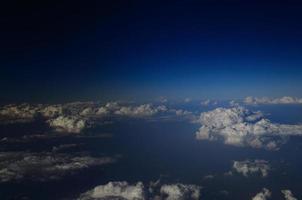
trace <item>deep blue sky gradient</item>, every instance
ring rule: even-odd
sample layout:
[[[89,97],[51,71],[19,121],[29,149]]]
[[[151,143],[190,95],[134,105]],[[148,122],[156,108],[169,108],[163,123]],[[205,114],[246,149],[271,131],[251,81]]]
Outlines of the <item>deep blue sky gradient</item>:
[[[59,3],[31,3],[10,5],[1,16],[4,31],[1,32],[1,71],[0,80],[1,100],[10,102],[21,101],[37,101],[41,102],[87,100],[115,100],[119,99],[136,100],[154,99],[162,96],[173,99],[179,99],[189,97],[195,99],[213,98],[220,99],[242,98],[249,95],[275,97],[287,95],[302,97],[302,53],[302,4],[296,2],[234,1],[164,1],[112,1],[108,2],[86,1],[68,2],[64,1]]]

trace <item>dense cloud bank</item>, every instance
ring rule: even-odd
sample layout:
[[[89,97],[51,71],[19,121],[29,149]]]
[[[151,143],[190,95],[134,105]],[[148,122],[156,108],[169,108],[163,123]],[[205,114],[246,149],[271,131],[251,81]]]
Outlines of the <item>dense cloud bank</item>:
[[[255,97],[247,97],[244,99],[244,103],[247,104],[257,105],[258,104],[301,104],[302,102],[302,98],[298,98],[294,97],[285,96],[280,98],[276,98],[260,97],[261,98]]]
[[[202,113],[199,120],[202,126],[196,134],[196,138],[200,140],[208,140],[212,141],[216,140],[220,140],[229,145],[240,146],[247,146],[255,148],[264,148],[270,150],[277,150],[286,140],[287,136],[302,135],[302,125],[290,125],[273,123],[264,117],[263,113],[250,111],[242,107],[235,107],[231,108],[218,108],[211,111]]]
[[[19,181],[23,179],[28,179],[32,180],[43,181],[55,179],[59,179],[66,175],[71,174],[77,171],[94,166],[99,166],[109,164],[115,162],[116,158],[106,157],[100,157],[100,158],[88,156],[78,155],[74,155],[58,153],[50,152],[35,153],[17,152],[0,152],[0,182]]]
[[[196,185],[187,185],[179,183],[173,184],[167,184],[161,185],[160,182],[150,183],[149,186],[145,186],[142,182],[138,182],[134,184],[130,184],[124,181],[122,182],[110,182],[104,185],[97,186],[91,190],[88,191],[80,195],[79,200],[105,199],[107,200],[110,199],[142,200],[150,199],[159,200],[195,200],[200,199],[200,193],[201,187]]]
[[[4,106],[0,108],[0,122],[10,123],[31,121],[41,116],[55,131],[74,133],[78,133],[87,128],[91,127],[91,125],[98,122],[103,118],[115,116],[128,117],[137,117],[135,118],[150,117],[162,113],[168,112],[167,106],[161,105],[155,106],[151,104],[134,105],[130,104],[124,104],[116,102],[109,102],[104,105],[94,102],[75,102],[66,104],[48,105],[37,104],[35,105],[25,104],[15,105],[13,104]]]
[[[243,161],[234,161],[233,164],[233,168],[236,172],[241,174],[247,177],[250,175],[255,174],[259,174],[263,177],[266,177],[271,168],[268,162],[269,161],[261,160],[255,160],[253,161],[249,160],[245,160]]]

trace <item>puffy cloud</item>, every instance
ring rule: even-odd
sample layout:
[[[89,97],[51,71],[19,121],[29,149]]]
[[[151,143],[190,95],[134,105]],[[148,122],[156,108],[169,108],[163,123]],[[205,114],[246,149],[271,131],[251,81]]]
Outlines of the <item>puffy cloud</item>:
[[[152,182],[149,185],[149,189],[146,188],[142,182],[138,182],[135,184],[130,184],[124,181],[122,182],[110,182],[104,185],[100,185],[80,195],[79,200],[104,199],[116,199],[139,200],[151,199],[162,200],[177,200],[196,199],[200,199],[200,191],[201,187],[196,185],[187,185],[179,183],[173,184],[168,184],[160,185],[160,181]],[[159,189],[155,188],[159,187]]]
[[[264,160],[257,160],[253,161],[249,160],[244,160],[246,161],[234,161],[233,164],[233,168],[236,172],[241,174],[245,176],[251,175],[252,174],[259,173],[263,176],[261,177],[265,177],[267,176],[270,169],[270,166],[268,162]]]
[[[253,197],[252,200],[266,200],[271,197],[271,193],[268,189],[264,188],[263,188],[261,192],[257,193],[256,196]]]
[[[302,98],[300,99],[295,97],[283,96],[285,97],[277,98],[273,98],[263,97],[259,98],[255,97],[247,97],[244,99],[244,103],[249,104],[255,104],[253,105],[260,104],[298,104],[302,103]]]
[[[62,114],[63,114],[63,109],[61,105],[51,105],[43,107],[37,112],[41,113],[41,115],[47,118],[50,118],[58,116]]]
[[[255,148],[264,148],[270,150],[277,150],[281,144],[285,143],[286,136],[297,135],[302,135],[302,125],[290,125],[273,123],[269,120],[265,118],[261,112],[256,112],[250,111],[242,107],[234,107],[232,108],[218,108],[214,110],[207,112],[202,113],[199,120],[202,125],[199,130],[196,134],[196,138],[202,140],[222,140],[225,144],[237,146],[247,146]]]
[[[169,200],[179,200],[192,199],[196,199],[196,200],[200,198],[200,191],[201,187],[194,185],[186,185],[179,183],[175,184],[167,185],[162,185],[160,191],[161,195],[168,196],[164,199]]]
[[[78,133],[82,131],[83,129],[87,127],[87,123],[85,119],[74,116],[60,116],[56,118],[48,120],[49,126],[55,128],[56,131],[63,132],[74,133]]]
[[[73,173],[79,170],[87,168],[93,166],[103,165],[115,162],[115,159],[110,157],[104,157],[98,158],[87,156],[80,156],[45,152],[39,153],[12,152],[11,152],[0,152],[0,182],[18,181],[24,178],[33,180],[42,181],[54,179],[58,179],[65,175]]]
[[[290,190],[281,190],[282,194],[283,193],[285,200],[297,200],[297,198],[295,198]]]
[[[83,194],[78,198],[79,200],[102,199],[117,199],[136,200],[141,200],[145,199],[144,188],[143,183],[139,182],[133,185],[128,184],[128,183],[124,181],[122,182],[110,182],[107,184],[98,186],[91,190]]]
[[[17,105],[11,104],[1,107],[0,111],[0,115],[1,119],[9,121],[7,120],[9,120],[13,122],[16,121],[16,122],[21,121],[26,121],[31,120],[36,116],[40,106],[33,106],[29,104],[24,103],[24,104]]]

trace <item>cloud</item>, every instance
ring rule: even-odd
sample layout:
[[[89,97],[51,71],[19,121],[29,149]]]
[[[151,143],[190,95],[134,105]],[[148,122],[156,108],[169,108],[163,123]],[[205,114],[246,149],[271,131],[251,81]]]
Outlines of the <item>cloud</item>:
[[[252,161],[250,160],[246,160],[244,161],[234,161],[233,164],[233,168],[236,172],[241,174],[247,177],[248,176],[252,174],[259,174],[259,173],[263,176],[261,177],[265,177],[267,176],[269,171],[270,171],[270,166],[268,162],[264,160],[256,160]]]
[[[297,198],[295,198],[290,190],[281,190],[282,194],[283,193],[285,200],[297,200]]]
[[[222,141],[226,144],[236,146],[247,146],[255,148],[264,148],[270,150],[277,150],[286,140],[287,136],[302,135],[302,125],[290,125],[273,123],[264,117],[263,113],[250,111],[242,107],[235,107],[231,108],[218,108],[211,111],[202,113],[199,120],[202,126],[196,134],[196,138],[200,140],[208,140],[213,141],[218,140]]]
[[[301,99],[294,97],[285,96],[280,98],[276,98],[260,97],[262,98],[254,97],[247,97],[244,99],[244,103],[247,104],[257,105],[258,104],[301,104],[302,102],[302,97]]]
[[[89,167],[103,165],[115,162],[116,158],[106,157],[102,157],[98,158],[94,157],[77,155],[71,155],[59,153],[47,152],[37,153],[15,152],[0,152],[0,182],[19,181],[23,179],[30,179],[38,181],[43,181],[55,179],[60,179],[61,177]]]
[[[0,117],[2,120],[9,121],[17,121],[15,122],[22,121],[29,121],[33,119],[37,114],[37,112],[39,108],[38,106],[34,106],[27,104],[22,104],[18,105],[12,104],[11,104],[1,107],[0,112]]]
[[[167,112],[168,110],[166,106],[162,105],[155,106],[151,104],[134,105],[125,103],[124,104],[117,102],[109,102],[103,105],[96,102],[73,102],[71,103],[52,105],[34,104],[36,105],[24,104],[17,105],[13,104],[7,105],[0,108],[0,122],[5,123],[10,123],[27,122],[35,120],[37,117],[42,116],[45,120],[55,131],[69,133],[79,133],[83,130],[90,127],[94,124],[100,123],[108,117],[117,116],[142,118],[147,117],[151,117],[158,114]]]
[[[115,199],[120,198],[130,200],[141,200],[145,199],[144,189],[144,185],[140,182],[137,183],[133,185],[128,184],[128,183],[124,181],[122,182],[110,182],[105,185],[101,185],[96,187],[89,191],[83,194],[78,198],[79,200],[102,199]]]
[[[81,118],[74,116],[60,116],[56,118],[48,120],[49,125],[57,131],[60,132],[75,133],[79,133],[85,128],[87,128],[87,123],[86,119]]]
[[[123,106],[119,108],[119,109],[114,112],[114,114],[128,116],[134,117],[138,117],[151,116],[157,114],[157,113],[167,111],[167,110],[166,106],[161,105],[163,106],[152,107],[152,105],[150,104],[142,104],[144,105],[134,106],[135,107],[129,106]]]
[[[203,106],[216,105],[218,104],[218,102],[214,100],[207,99],[207,100],[202,101],[199,103]]]
[[[196,185],[187,185],[179,183],[172,184],[168,184],[160,185],[160,181],[152,182],[149,185],[149,189],[146,188],[142,182],[138,182],[134,184],[130,184],[127,182],[123,181],[121,182],[110,182],[104,185],[100,185],[80,195],[79,200],[104,199],[116,199],[139,200],[151,199],[158,200],[173,200],[200,199],[200,191],[201,187]]]
[[[176,184],[164,185],[161,186],[160,193],[165,196],[168,196],[164,199],[169,200],[175,200],[196,199],[196,200],[200,198],[200,191],[201,187],[194,185],[186,185],[179,183]]]
[[[266,200],[271,197],[271,193],[268,189],[264,188],[263,188],[261,192],[257,193],[256,196],[253,197],[252,200]]]

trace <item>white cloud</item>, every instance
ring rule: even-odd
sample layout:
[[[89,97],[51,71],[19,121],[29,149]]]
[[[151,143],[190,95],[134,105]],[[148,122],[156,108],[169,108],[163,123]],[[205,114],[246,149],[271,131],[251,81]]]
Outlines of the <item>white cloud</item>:
[[[96,187],[89,191],[81,195],[78,199],[81,200],[102,199],[113,199],[122,198],[128,200],[141,200],[145,199],[144,188],[143,183],[139,182],[133,185],[128,184],[128,183],[124,181],[122,182],[110,182],[105,185],[101,185]]]
[[[63,109],[61,105],[50,105],[48,106],[42,107],[38,112],[42,114],[42,116],[47,117],[45,118],[50,118],[58,116],[62,114],[63,114]]]
[[[54,179],[58,179],[65,175],[73,173],[79,170],[87,168],[93,166],[103,165],[115,162],[115,159],[110,157],[102,157],[98,158],[87,156],[81,156],[46,152],[38,153],[14,152],[0,152],[0,182],[18,181],[24,178],[29,179],[41,181],[49,180]]]
[[[57,131],[61,132],[74,133],[78,133],[82,131],[83,129],[87,127],[87,123],[85,119],[74,116],[60,116],[56,118],[48,120],[49,125],[55,129]]]
[[[11,104],[1,107],[0,111],[0,115],[1,119],[5,120],[18,121],[16,122],[20,121],[25,120],[23,121],[32,120],[37,114],[38,109],[39,111],[39,106],[33,106],[29,104],[24,104],[26,103],[18,105]]]
[[[123,106],[114,112],[114,114],[128,116],[134,117],[138,117],[151,116],[156,114],[160,112],[164,112],[168,110],[167,109],[166,106],[160,106],[154,107],[150,104],[142,104],[144,105],[134,106]]]
[[[192,199],[196,199],[196,200],[200,198],[200,191],[201,187],[194,185],[186,185],[179,183],[175,184],[165,185],[162,185],[160,189],[160,193],[165,196],[168,196],[164,199],[169,200],[179,200]]]
[[[185,200],[189,199],[195,200],[200,199],[200,191],[201,187],[196,185],[187,185],[179,183],[173,184],[167,184],[161,185],[159,180],[155,182],[150,182],[149,187],[145,187],[142,182],[138,182],[135,184],[130,184],[124,181],[120,182],[110,182],[104,185],[100,185],[80,195],[79,200],[104,199],[116,199],[139,200],[151,199],[158,200]]]
[[[261,174],[263,178],[267,176],[269,171],[270,171],[270,166],[268,162],[264,160],[257,160],[253,161],[249,160],[244,160],[246,161],[234,161],[233,164],[233,168],[236,172],[241,174],[245,176],[248,176],[252,174]]]
[[[253,197],[252,200],[266,200],[271,197],[271,193],[268,189],[264,188],[263,188],[261,192],[257,193],[256,196]]]
[[[276,98],[260,97],[261,98],[255,97],[247,97],[244,99],[244,103],[249,104],[257,105],[258,104],[301,104],[302,102],[302,98],[298,99],[300,98],[285,96],[280,98]]]
[[[200,120],[199,120],[202,125],[199,130],[196,134],[196,138],[202,140],[208,140],[212,141],[217,140],[222,140],[225,144],[237,146],[247,146],[255,148],[264,148],[270,150],[277,150],[281,144],[285,143],[286,136],[297,135],[302,135],[302,125],[290,125],[273,123],[269,120],[265,118],[261,112],[253,112],[241,107],[236,107],[232,108],[218,108],[214,110],[207,112],[201,113]]]
[[[281,190],[282,194],[283,193],[285,200],[297,200],[297,198],[295,198],[290,190]]]

